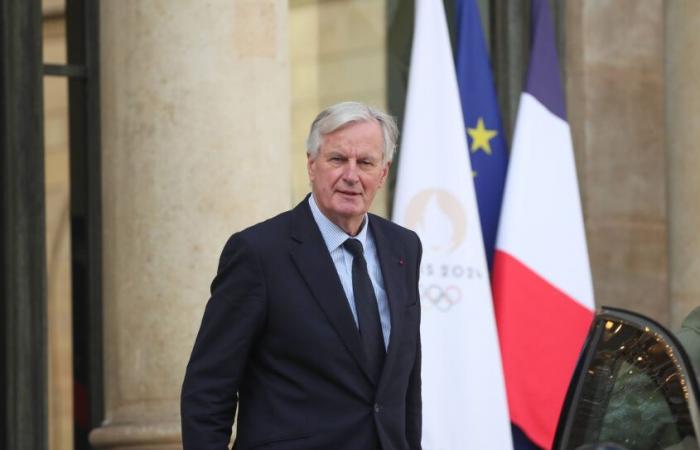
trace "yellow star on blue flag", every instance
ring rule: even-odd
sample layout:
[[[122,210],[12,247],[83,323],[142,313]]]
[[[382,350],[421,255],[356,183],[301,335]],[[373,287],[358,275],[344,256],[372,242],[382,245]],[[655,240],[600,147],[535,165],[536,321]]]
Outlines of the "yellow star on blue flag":
[[[473,153],[479,150],[483,151],[488,155],[492,154],[490,143],[491,138],[492,139],[498,134],[496,130],[488,129],[485,126],[483,118],[479,117],[476,128],[467,128],[467,132],[472,139],[471,153]]]

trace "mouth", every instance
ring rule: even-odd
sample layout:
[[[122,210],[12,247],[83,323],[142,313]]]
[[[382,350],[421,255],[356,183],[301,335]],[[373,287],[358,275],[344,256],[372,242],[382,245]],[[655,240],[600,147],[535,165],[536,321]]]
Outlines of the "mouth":
[[[362,195],[360,192],[356,192],[339,190],[337,192],[342,195],[348,197],[355,198],[353,197],[358,197]]]

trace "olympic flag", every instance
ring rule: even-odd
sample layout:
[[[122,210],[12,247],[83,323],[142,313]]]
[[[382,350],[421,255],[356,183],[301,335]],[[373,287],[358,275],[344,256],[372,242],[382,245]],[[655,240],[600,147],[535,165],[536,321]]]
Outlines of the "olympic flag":
[[[566,121],[564,101],[548,0],[534,0],[532,8],[534,37],[526,87],[521,97],[507,175],[493,269],[493,286],[511,418],[535,443],[544,448],[550,448],[568,384],[593,315],[594,299],[570,130]]]
[[[424,249],[421,268],[422,346],[423,448],[427,450],[476,449],[512,449],[511,436],[488,272],[481,233],[456,76],[442,1],[417,0],[413,46],[393,220],[418,232]]]

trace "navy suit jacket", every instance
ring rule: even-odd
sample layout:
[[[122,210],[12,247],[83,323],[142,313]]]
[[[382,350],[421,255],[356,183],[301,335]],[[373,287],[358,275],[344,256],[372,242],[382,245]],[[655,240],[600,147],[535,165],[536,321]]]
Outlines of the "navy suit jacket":
[[[310,210],[306,199],[294,209],[233,235],[224,247],[200,328],[186,372],[181,399],[182,436],[185,449],[226,449],[234,417],[238,406],[237,428],[234,449],[268,449],[399,450],[420,448],[421,432],[420,345],[420,308],[418,285],[421,244],[415,233],[374,215],[370,217],[369,224],[375,240],[390,307],[391,333],[382,375],[376,384],[369,375],[359,335],[333,262]]]

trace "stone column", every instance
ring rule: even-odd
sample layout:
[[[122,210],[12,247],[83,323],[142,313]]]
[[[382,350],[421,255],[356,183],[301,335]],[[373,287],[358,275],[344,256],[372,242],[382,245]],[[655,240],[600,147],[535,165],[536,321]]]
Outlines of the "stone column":
[[[223,245],[230,233],[291,207],[289,152],[290,105],[286,0],[104,0],[101,4],[101,61],[103,189],[103,289],[106,422],[91,433],[91,441],[97,448],[124,449],[160,449],[180,447],[179,396],[183,375]]]
[[[697,231],[700,226],[700,210],[697,205],[700,198],[700,122],[700,88],[697,83],[700,78],[700,61],[697,57],[700,52],[700,38],[697,34],[700,24],[700,3],[692,0],[674,0],[665,2],[666,14],[666,115],[668,160],[669,224],[671,325],[675,330],[689,311],[700,304],[700,236]]]
[[[574,142],[595,292],[596,304],[621,307],[645,314],[665,324],[669,323],[668,278],[667,211],[664,91],[664,1],[609,0],[599,1],[574,0],[566,3],[567,108]]]

